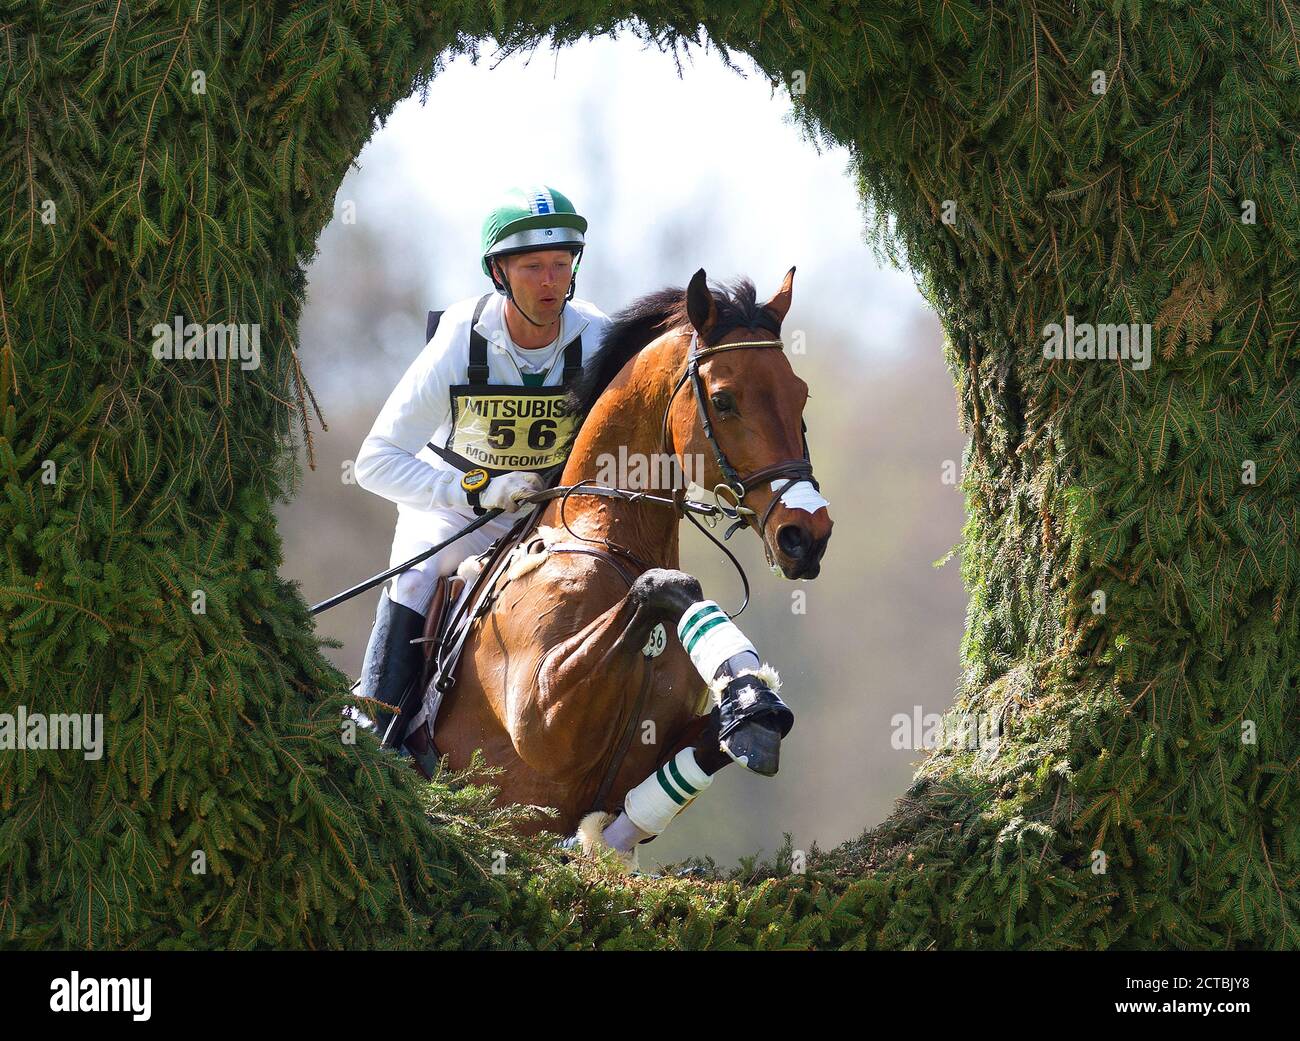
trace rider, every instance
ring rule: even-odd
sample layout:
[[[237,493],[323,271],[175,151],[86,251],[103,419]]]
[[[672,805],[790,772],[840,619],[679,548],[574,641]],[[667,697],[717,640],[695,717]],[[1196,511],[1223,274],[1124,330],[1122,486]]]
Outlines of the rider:
[[[480,553],[511,528],[524,497],[544,487],[540,473],[563,461],[580,417],[564,414],[564,393],[593,362],[611,321],[599,308],[573,297],[587,223],[564,194],[542,185],[511,190],[482,222],[482,266],[496,292],[460,301],[444,311],[435,333],[393,390],[361,447],[354,466],[358,485],[398,504],[398,518],[390,558],[392,567],[452,536],[491,508],[503,513],[400,575],[382,593],[362,668],[361,695],[395,706],[422,669],[423,657],[418,643],[438,577],[452,574],[464,559]],[[393,716],[380,712],[377,717],[377,733],[390,747],[400,747],[402,726],[389,728]]]

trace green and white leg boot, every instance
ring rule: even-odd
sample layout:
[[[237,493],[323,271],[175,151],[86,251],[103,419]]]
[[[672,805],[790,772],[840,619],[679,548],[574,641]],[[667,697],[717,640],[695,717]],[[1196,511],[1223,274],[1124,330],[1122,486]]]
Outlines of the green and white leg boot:
[[[793,711],[779,698],[780,678],[775,669],[761,662],[753,645],[739,628],[714,601],[704,600],[694,604],[684,612],[678,624],[678,636],[700,674],[709,684],[720,713],[720,747],[731,758],[753,772],[766,776],[774,775],[779,767],[780,743],[793,726]]]

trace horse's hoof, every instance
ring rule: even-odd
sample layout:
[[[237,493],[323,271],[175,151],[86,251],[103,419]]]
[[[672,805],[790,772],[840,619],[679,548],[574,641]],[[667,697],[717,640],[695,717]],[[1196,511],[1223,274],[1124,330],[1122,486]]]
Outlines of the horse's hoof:
[[[721,749],[734,760],[752,772],[765,776],[774,776],[778,771],[782,736],[779,730],[773,729],[757,721],[747,721],[739,724],[721,743]]]

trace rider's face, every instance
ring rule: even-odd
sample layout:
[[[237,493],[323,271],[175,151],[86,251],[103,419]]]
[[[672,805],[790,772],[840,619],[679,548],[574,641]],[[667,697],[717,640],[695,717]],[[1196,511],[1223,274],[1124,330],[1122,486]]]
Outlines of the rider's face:
[[[545,324],[556,320],[562,311],[572,275],[572,256],[567,250],[546,250],[510,256],[501,259],[515,298],[535,321]]]

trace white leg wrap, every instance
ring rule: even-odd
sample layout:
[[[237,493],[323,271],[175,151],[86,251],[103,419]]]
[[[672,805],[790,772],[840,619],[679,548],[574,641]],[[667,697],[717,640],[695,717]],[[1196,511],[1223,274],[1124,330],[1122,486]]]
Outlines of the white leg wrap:
[[[703,600],[694,604],[684,612],[677,626],[677,634],[702,678],[711,683],[719,669],[730,657],[747,651],[758,656],[754,645],[713,600]]]
[[[697,795],[711,785],[713,779],[696,764],[692,748],[685,748],[645,780],[628,792],[624,802],[624,812],[636,827],[652,835],[657,835],[664,831],[675,816]]]
[[[624,854],[630,853],[641,842],[655,837],[637,828],[625,812],[621,812],[612,822],[605,826],[602,832],[603,841],[612,848]]]
[[[576,837],[578,845],[585,854],[592,857],[599,857],[604,850],[612,850],[619,866],[627,872],[638,870],[638,851],[634,845],[629,852],[613,848],[604,839],[602,833],[604,828],[615,819],[615,815],[598,811],[593,811],[582,818],[578,826]]]

